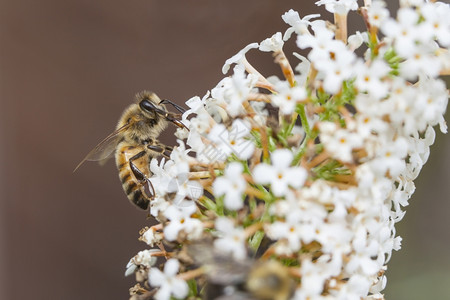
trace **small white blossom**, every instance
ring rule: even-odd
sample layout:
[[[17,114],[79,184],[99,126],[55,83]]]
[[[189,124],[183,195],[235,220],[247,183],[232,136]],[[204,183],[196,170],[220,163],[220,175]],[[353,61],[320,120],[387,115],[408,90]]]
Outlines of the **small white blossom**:
[[[401,7],[416,6],[420,6],[426,1],[428,2],[428,0],[399,0],[400,4]]]
[[[417,24],[419,20],[419,16],[416,11],[411,8],[400,8],[397,14],[398,21],[391,19],[386,20],[381,27],[382,32],[388,37],[394,39],[395,50],[402,56],[410,57],[414,50],[416,46],[416,42],[418,39],[419,34],[417,30]]]
[[[292,152],[286,149],[280,149],[274,151],[271,156],[272,165],[262,163],[256,166],[253,171],[253,176],[256,183],[265,184],[271,184],[272,191],[275,196],[284,196],[287,192],[288,186],[295,188],[300,188],[304,183],[307,177],[307,173],[306,170],[300,167],[290,167],[293,157]]]
[[[267,52],[277,52],[281,51],[284,44],[284,41],[283,41],[281,32],[278,32],[275,34],[270,38],[266,39],[260,43],[259,48],[260,51]]]
[[[245,190],[247,184],[245,180],[242,175],[243,167],[240,163],[234,162],[228,165],[224,172],[224,176],[218,178],[214,181],[213,186],[214,193],[218,195],[225,195],[224,200],[224,204],[227,209],[233,210],[237,210],[243,208],[243,202],[242,195]]]
[[[156,268],[151,268],[149,274],[149,281],[150,285],[156,287],[160,287],[154,297],[157,300],[169,300],[172,294],[176,298],[182,298],[188,295],[188,287],[187,283],[183,280],[176,277],[179,269],[179,264],[178,260],[174,259],[169,259],[165,264],[163,272]]]
[[[158,244],[162,241],[163,237],[163,234],[155,230],[154,227],[151,227],[145,231],[141,236],[142,241],[143,241],[152,247],[157,244]]]
[[[296,290],[295,299],[307,300],[308,299],[319,299],[325,285],[326,280],[330,278],[339,274],[341,270],[342,263],[342,259],[338,256],[323,255],[318,258],[316,262],[313,262],[305,258],[301,263],[300,271],[302,275],[302,283],[301,288]]]
[[[380,99],[386,96],[388,92],[388,88],[387,84],[382,81],[383,77],[384,77],[389,73],[390,69],[388,65],[384,61],[380,60],[374,60],[370,66],[366,66],[362,61],[358,61],[357,65],[355,67],[355,72],[357,75],[355,82],[356,87],[362,91],[367,92],[376,99]]]
[[[379,175],[383,176],[389,171],[390,176],[393,176],[394,178],[404,171],[405,167],[406,167],[404,159],[407,153],[408,147],[407,143],[405,139],[398,137],[395,141],[391,141],[387,143],[380,148],[376,158],[370,162],[374,172]]]
[[[341,15],[345,15],[351,10],[356,10],[358,9],[358,5],[357,0],[321,0],[314,3],[319,6],[321,5],[325,5],[326,10],[332,13],[335,13]]]
[[[211,92],[212,97],[221,104],[226,111],[230,116],[235,117],[245,113],[245,111],[242,104],[247,98],[250,93],[253,89],[255,84],[258,80],[258,76],[254,74],[246,74],[245,67],[242,65],[236,65],[233,69],[233,75],[222,80],[218,84]]]
[[[252,43],[248,45],[244,48],[245,49],[240,50],[237,54],[230,58],[226,60],[226,61],[223,67],[222,68],[222,73],[224,74],[228,73],[228,71],[231,65],[234,64],[239,64],[243,63],[244,60],[246,60],[245,55],[250,49],[258,48],[259,47],[258,43]]]
[[[225,254],[231,254],[234,258],[238,260],[242,260],[246,258],[247,254],[246,246],[245,245],[246,237],[243,229],[235,227],[232,220],[224,217],[219,217],[215,222],[215,227],[218,232],[219,238],[214,241],[214,246],[216,250]]]
[[[129,261],[126,267],[127,269],[124,276],[128,276],[132,274],[136,271],[139,266],[142,266],[148,268],[156,264],[157,258],[151,254],[161,251],[157,249],[148,249],[150,250],[145,250],[141,251]]]
[[[339,289],[331,290],[331,296],[336,299],[359,300],[366,297],[369,291],[371,285],[371,281],[365,276],[358,274],[352,274],[349,279],[347,283],[343,285],[341,285]]]
[[[333,94],[337,93],[341,89],[343,81],[348,79],[353,76],[355,72],[352,67],[356,58],[355,54],[351,51],[347,49],[345,44],[337,40],[334,44],[333,49],[329,48],[329,55],[327,59],[315,59],[315,66],[317,70],[321,71],[320,77],[324,78],[323,86],[326,92]]]
[[[278,244],[275,248],[276,253],[289,255],[300,250],[301,244],[307,244],[315,240],[317,230],[324,221],[323,221],[327,214],[323,206],[311,201],[297,199],[292,193],[288,193],[286,199],[287,200],[278,201],[274,209],[274,213],[279,216],[284,216],[284,220],[276,221],[266,227],[266,232],[269,237],[274,240],[278,240]]]
[[[353,51],[359,48],[363,43],[368,41],[368,37],[367,32],[364,32],[362,33],[358,31],[356,31],[355,34],[352,35],[348,37],[348,47],[350,51]]]
[[[300,18],[299,13],[295,11],[291,9],[289,11],[282,15],[282,18],[284,22],[291,26],[285,33],[283,38],[286,42],[291,36],[294,31],[298,34],[302,34],[309,33],[308,31],[308,27],[311,23],[310,20],[314,18],[320,17],[320,14],[316,14],[308,15],[303,18]]]
[[[341,41],[333,40],[334,32],[327,28],[325,22],[315,22],[312,26],[313,32],[314,30],[314,35],[308,34],[299,35],[297,39],[297,46],[302,49],[310,47],[311,49],[307,57],[312,63],[316,63],[330,58],[330,52],[334,51],[338,44],[342,43]]]
[[[450,46],[450,20],[448,17],[450,14],[450,5],[440,2],[434,3],[427,3],[421,6],[420,10],[425,20],[421,25],[426,28],[422,31],[429,34],[429,38],[436,38],[441,45],[445,47]]]
[[[294,52],[293,55],[298,58],[301,62],[295,67],[295,71],[299,73],[300,75],[295,76],[298,86],[304,86],[308,77],[310,70],[311,64],[309,60],[305,57],[299,54]]]
[[[438,57],[437,57],[432,54],[437,48],[436,44],[430,43],[429,44],[419,45],[415,46],[405,57],[407,59],[400,64],[400,72],[403,77],[409,80],[414,80],[421,75],[433,77],[437,77],[441,68],[441,62]]]
[[[346,129],[338,129],[337,125],[333,123],[329,122],[321,122],[319,126],[322,134],[321,139],[326,149],[331,156],[344,162],[350,162],[353,160],[352,155],[352,150],[358,148],[362,147],[363,143],[363,139],[356,133],[354,133]]]
[[[376,261],[371,258],[377,255],[379,245],[375,240],[368,238],[367,230],[363,227],[358,227],[360,228],[356,229],[355,237],[352,242],[353,249],[355,250],[355,254],[351,255],[350,261],[346,265],[346,271],[351,274],[357,273],[357,271],[367,275],[373,275],[380,269]]]
[[[306,90],[303,86],[299,86],[291,87],[287,81],[278,81],[275,85],[276,89],[278,93],[272,97],[272,103],[276,106],[280,108],[280,113],[287,115],[292,114],[295,110],[297,104],[301,101],[307,99],[307,94]]]
[[[373,26],[380,27],[383,23],[385,21],[389,18],[389,11],[386,7],[386,3],[384,1],[380,0],[374,0],[370,6],[368,8],[367,12],[369,20],[369,23]]]
[[[248,159],[253,154],[254,146],[250,136],[250,126],[242,120],[238,119],[233,122],[232,126],[229,131],[223,124],[218,124],[213,127],[208,136],[209,140],[214,143],[211,155],[211,161],[217,160],[222,161],[226,159],[229,155],[234,154],[240,159]]]
[[[180,232],[183,232],[187,234],[188,239],[194,239],[199,238],[203,230],[203,225],[201,221],[197,219],[191,218],[191,215],[195,213],[197,209],[196,205],[192,202],[191,205],[188,205],[181,207],[173,205],[170,206],[165,210],[164,215],[170,222],[164,229],[164,234],[165,238],[169,241],[173,241],[177,239]]]

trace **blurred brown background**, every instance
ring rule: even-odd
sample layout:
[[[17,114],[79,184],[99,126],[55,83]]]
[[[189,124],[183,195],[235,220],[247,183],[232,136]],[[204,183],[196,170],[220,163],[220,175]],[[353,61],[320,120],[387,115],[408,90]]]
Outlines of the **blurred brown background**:
[[[130,204],[123,193],[114,164],[110,161],[104,168],[89,162],[73,175],[72,170],[88,151],[112,131],[122,110],[131,103],[135,93],[145,89],[153,90],[162,97],[181,103],[195,95],[202,96],[222,78],[221,68],[225,60],[251,42],[257,42],[287,28],[280,16],[292,7],[303,15],[317,12],[329,16],[322,8],[315,8],[312,1],[306,5],[297,0],[159,1],[16,0],[11,1],[0,0],[0,144],[0,299],[128,299],[128,290],[134,283],[133,278],[124,278],[125,265],[131,257],[147,245],[137,241],[139,229],[148,224],[143,213]],[[450,294],[449,215],[450,209],[449,194],[450,138],[439,133],[430,159],[417,183],[417,190],[404,221],[399,224],[398,232],[404,238],[402,251],[394,254],[388,272],[387,299],[444,299]],[[263,55],[251,58],[264,74],[278,72],[278,67],[264,68],[262,64],[270,65],[271,57]],[[174,144],[173,138],[166,138],[165,143]]]

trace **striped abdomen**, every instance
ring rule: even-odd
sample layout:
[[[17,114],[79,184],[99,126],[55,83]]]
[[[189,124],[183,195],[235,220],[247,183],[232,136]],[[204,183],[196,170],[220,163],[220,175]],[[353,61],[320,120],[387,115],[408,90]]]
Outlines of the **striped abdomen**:
[[[145,147],[146,146],[134,146],[122,141],[117,147],[116,156],[116,163],[119,173],[119,177],[122,183],[124,191],[130,202],[142,209],[146,210],[148,208],[151,198],[146,191],[147,181],[144,179],[150,177],[149,164],[149,155]]]

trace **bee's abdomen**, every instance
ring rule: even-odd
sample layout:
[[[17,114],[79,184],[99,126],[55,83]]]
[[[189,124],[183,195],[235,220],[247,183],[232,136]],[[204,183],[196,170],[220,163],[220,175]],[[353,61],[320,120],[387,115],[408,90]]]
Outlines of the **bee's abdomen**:
[[[119,173],[120,178],[122,182],[123,189],[129,200],[131,202],[140,208],[146,210],[150,202],[150,200],[147,196],[142,190],[143,187],[141,183],[137,182],[131,174],[131,171],[127,172],[122,172],[126,174],[123,174]]]
[[[119,148],[116,154],[116,162],[119,173],[119,177],[121,181],[123,189],[129,200],[132,203],[138,207],[145,210],[149,207],[150,199],[145,192],[145,188],[144,184],[137,179],[134,175],[131,169],[129,160],[127,158],[130,153],[130,147],[124,147],[121,149]]]

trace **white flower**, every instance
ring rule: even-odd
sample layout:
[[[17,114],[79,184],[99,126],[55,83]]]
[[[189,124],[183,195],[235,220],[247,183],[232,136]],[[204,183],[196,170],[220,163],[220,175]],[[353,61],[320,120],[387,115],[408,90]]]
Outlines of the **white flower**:
[[[163,235],[162,233],[155,230],[154,227],[151,227],[145,231],[141,236],[141,240],[148,244],[148,245],[152,247],[156,244],[158,244],[162,241],[163,237]]]
[[[386,96],[388,92],[388,86],[381,80],[389,73],[390,69],[389,66],[384,61],[377,59],[372,62],[370,66],[366,66],[362,61],[358,61],[358,63],[354,66],[357,76],[355,82],[356,87],[362,91],[367,92],[376,99],[380,99]]]
[[[170,205],[170,203],[169,202],[165,200],[165,198],[157,194],[152,200],[150,203],[150,213],[153,217],[158,218],[160,212],[164,212]]]
[[[280,113],[287,115],[292,114],[295,110],[297,103],[307,98],[307,93],[305,87],[298,85],[294,87],[290,87],[289,83],[286,81],[279,81],[274,85],[278,93],[272,96],[272,104],[280,108]]]
[[[187,283],[183,280],[176,277],[179,269],[179,264],[178,260],[174,259],[169,259],[165,264],[163,272],[156,268],[151,268],[149,274],[149,281],[150,285],[156,287],[160,287],[154,297],[157,300],[169,300],[172,294],[176,298],[182,298],[187,296],[189,289]]]
[[[433,77],[437,77],[441,68],[441,62],[439,58],[434,55],[434,51],[437,49],[437,45],[430,42],[429,44],[419,45],[415,47],[405,56],[406,60],[400,63],[400,72],[403,77],[409,80],[415,80],[418,76],[423,75]]]
[[[175,193],[176,195],[172,197],[172,202],[178,206],[182,206],[186,203],[192,203],[187,199],[196,200],[202,196],[203,192],[203,188],[201,184],[197,181],[191,180],[188,179],[189,173],[187,172],[181,172],[173,176],[171,181],[167,185],[166,189],[168,193]]]
[[[383,23],[385,21],[389,18],[389,11],[386,7],[386,3],[380,0],[376,0],[368,7],[367,12],[369,18],[369,22],[371,26],[373,26],[380,27]]]
[[[358,274],[351,274],[350,278],[346,284],[341,285],[339,289],[331,289],[331,296],[335,299],[358,300],[362,299],[367,297],[371,284],[371,280],[365,276]]]
[[[416,11],[411,8],[400,8],[397,13],[398,21],[391,19],[386,20],[381,27],[382,32],[388,37],[396,40],[394,42],[395,50],[402,56],[410,57],[416,46],[416,41],[419,35],[418,30],[416,26],[419,20],[419,16]]]
[[[342,83],[343,81],[352,77],[355,72],[353,68],[354,62],[356,58],[355,54],[351,51],[347,49],[344,43],[340,41],[334,41],[333,49],[329,48],[329,54],[328,58],[320,59],[315,59],[315,66],[317,70],[321,71],[320,77],[324,77],[324,81],[323,86],[326,92],[333,94],[337,93],[342,87]]]
[[[345,221],[345,217],[341,217],[333,222],[322,222],[317,226],[315,240],[321,243],[323,253],[328,253],[334,256],[340,256],[343,254],[347,254],[352,249],[350,244],[353,233],[348,226]]]
[[[291,151],[287,149],[278,149],[273,152],[271,156],[272,165],[262,163],[256,166],[253,171],[253,177],[256,183],[265,184],[271,184],[271,190],[275,196],[282,196],[286,194],[289,186],[296,188],[300,188],[304,183],[307,177],[307,171],[301,167],[289,167],[293,159],[293,155]]]
[[[235,64],[240,64],[244,62],[246,60],[245,55],[250,49],[257,48],[259,47],[258,43],[252,43],[248,45],[244,48],[245,49],[240,50],[237,54],[230,58],[226,60],[226,61],[222,69],[223,74],[226,74],[228,71],[231,65],[237,63]]]
[[[245,180],[242,175],[243,167],[240,163],[232,162],[227,167],[224,172],[224,176],[216,178],[213,184],[214,193],[220,196],[225,194],[224,200],[224,204],[227,209],[233,210],[237,210],[243,207],[243,202],[242,195],[245,190],[247,185]]]
[[[364,32],[362,33],[358,31],[356,31],[355,34],[352,35],[348,37],[348,46],[347,46],[350,51],[353,51],[357,49],[361,46],[363,42],[367,42],[368,40],[368,36],[367,32]]]
[[[242,103],[246,100],[250,92],[253,90],[254,86],[258,79],[258,75],[252,74],[246,74],[245,67],[240,64],[233,68],[234,72],[232,76],[223,79],[218,84],[211,92],[212,96],[226,111],[230,116],[235,117],[245,113]]]
[[[203,194],[203,187],[196,181],[188,180],[189,168],[189,161],[192,158],[188,158],[187,153],[183,146],[180,150],[176,150],[172,152],[173,156],[171,156],[173,160],[168,160],[166,163],[163,159],[159,166],[157,159],[153,159],[150,165],[150,169],[154,175],[150,180],[158,198],[162,197],[168,193],[176,193],[173,202],[179,205],[183,205],[183,201],[187,198],[194,200],[198,199]],[[162,209],[157,208],[157,206],[152,205],[154,210],[153,214]],[[164,205],[164,199],[160,199],[159,204]]]
[[[267,52],[277,52],[281,51],[284,44],[284,41],[283,41],[281,32],[278,32],[275,34],[270,38],[266,39],[260,43],[259,48],[260,51]]]
[[[214,242],[214,246],[216,250],[225,254],[231,254],[235,259],[240,260],[247,258],[246,241],[245,231],[241,228],[236,228],[232,220],[225,217],[221,217],[215,220],[215,227],[218,232],[219,237]]]
[[[404,159],[406,156],[408,148],[408,144],[404,138],[398,137],[395,141],[391,141],[387,143],[380,148],[376,158],[370,162],[371,165],[374,172],[380,176],[384,176],[388,170],[391,177],[397,177],[406,167]]]
[[[358,5],[357,0],[321,0],[314,3],[319,6],[321,5],[325,5],[326,10],[332,13],[335,13],[341,15],[345,15],[351,10],[356,10],[358,9]]]
[[[316,237],[316,231],[318,227],[324,220],[326,213],[322,206],[308,201],[297,201],[293,204],[294,200],[285,200],[288,211],[286,211],[286,219],[283,221],[276,221],[265,228],[267,235],[273,240],[281,240],[275,248],[276,253],[289,255],[300,250],[301,245],[311,243]]]
[[[336,124],[329,122],[322,122],[318,125],[322,134],[320,137],[328,153],[333,157],[344,162],[350,162],[353,160],[352,155],[352,151],[353,149],[362,147],[363,143],[361,136],[346,129],[338,129]]]
[[[308,31],[308,27],[311,23],[310,20],[314,18],[320,17],[320,14],[316,14],[308,15],[303,18],[300,18],[299,13],[291,9],[289,11],[282,15],[282,18],[284,22],[291,26],[285,33],[283,38],[285,41],[289,39],[293,32],[295,32],[298,34],[302,34],[309,33]]]
[[[420,25],[427,28],[423,31],[429,33],[429,38],[436,38],[440,44],[446,47],[450,46],[450,20],[448,17],[450,14],[450,5],[439,2],[434,3],[427,3],[421,6],[420,10],[426,21]]]
[[[334,32],[327,28],[326,23],[318,21],[311,25],[315,35],[307,34],[299,35],[297,39],[297,45],[300,49],[304,49],[309,47],[313,49],[308,53],[308,59],[313,63],[319,62],[323,60],[329,60],[330,56],[330,52],[334,52],[337,46],[335,45],[342,43],[342,41],[333,40]]]
[[[130,274],[134,273],[136,269],[140,266],[147,267],[145,268],[149,268],[155,264],[157,260],[156,256],[151,255],[156,252],[160,252],[160,250],[158,249],[148,249],[150,250],[145,250],[138,252],[138,254],[133,257],[128,263],[126,267],[127,269],[125,273],[125,276],[129,276]]]
[[[336,276],[341,272],[342,262],[342,258],[338,256],[322,255],[314,262],[307,259],[302,260],[300,270],[302,277],[302,283],[301,288],[296,290],[295,298],[304,300],[313,299],[321,299],[320,293],[321,294],[325,285],[326,280],[330,279],[331,277]],[[342,299],[347,299],[343,297]]]
[[[425,77],[424,79],[419,81],[415,104],[419,113],[418,118],[423,118],[429,125],[434,126],[438,124],[440,118],[445,112],[447,107],[448,99],[445,83],[439,79],[433,79]],[[425,128],[419,128],[422,130]]]
[[[299,54],[294,52],[293,55],[302,61],[295,67],[295,71],[299,73],[301,75],[296,75],[295,78],[297,83],[298,84],[296,85],[301,87],[305,85],[307,79],[310,71],[311,64],[309,60],[305,57]]]
[[[356,271],[362,271],[366,275],[374,275],[378,271],[381,266],[378,265],[376,260],[373,260],[372,257],[376,256],[379,248],[379,244],[373,239],[368,234],[365,228],[360,226],[356,231],[354,241],[353,239],[352,244],[355,254],[351,255],[350,261],[346,265],[346,271],[351,274],[356,273]]]
[[[220,161],[224,161],[229,155],[234,154],[240,159],[248,159],[253,154],[254,148],[253,142],[250,138],[250,126],[245,122],[237,118],[233,123],[231,129],[229,130],[222,124],[218,124],[213,127],[208,136],[209,140],[213,141],[213,145],[209,152],[204,154],[209,156],[211,162],[216,160]]]
[[[203,230],[203,225],[201,221],[197,219],[191,218],[191,215],[195,213],[197,209],[196,205],[192,202],[191,205],[188,205],[181,207],[173,205],[170,206],[165,210],[164,215],[171,221],[168,225],[164,227],[164,233],[165,239],[169,241],[173,241],[177,239],[180,232],[186,233],[188,239],[194,239],[198,238],[201,234]]]
[[[207,102],[207,98],[209,97],[209,92],[201,99],[197,96],[193,97],[186,101],[186,105],[190,108],[182,115],[182,120],[185,125],[190,129],[189,134],[193,132],[198,133],[204,133],[208,131],[213,123],[212,120],[211,115],[206,111],[205,106]],[[193,114],[196,116],[188,120],[188,117]]]
[[[428,2],[428,0],[399,0],[400,4],[401,7],[414,6],[420,6],[426,1]]]

